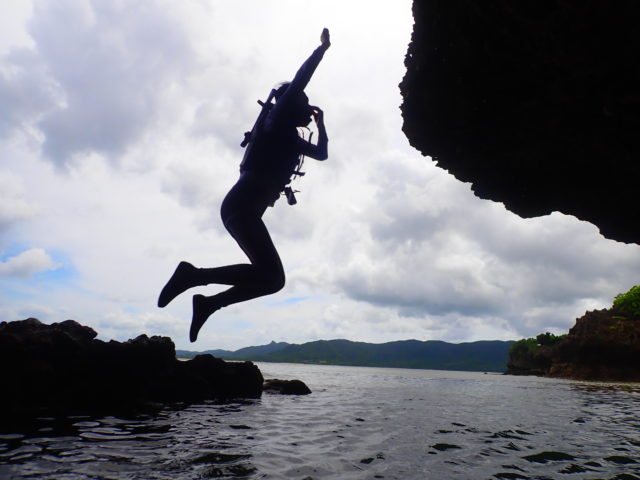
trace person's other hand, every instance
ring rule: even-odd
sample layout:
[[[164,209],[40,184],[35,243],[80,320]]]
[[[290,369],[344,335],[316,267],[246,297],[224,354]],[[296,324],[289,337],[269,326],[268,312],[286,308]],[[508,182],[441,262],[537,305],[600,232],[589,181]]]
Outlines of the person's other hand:
[[[330,40],[330,36],[328,28],[324,28],[321,35],[321,44],[327,48],[331,45]]]
[[[322,124],[323,122],[323,118],[324,114],[323,110],[316,106],[311,106],[312,110],[312,114],[314,121],[318,124]]]

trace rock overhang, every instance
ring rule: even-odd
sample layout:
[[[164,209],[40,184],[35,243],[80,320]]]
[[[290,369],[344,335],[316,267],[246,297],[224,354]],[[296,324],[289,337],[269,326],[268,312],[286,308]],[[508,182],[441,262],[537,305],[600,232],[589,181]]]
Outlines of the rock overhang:
[[[493,1],[480,3],[469,0],[414,0],[414,30],[405,61],[407,72],[400,86],[403,97],[403,130],[413,146],[463,182],[470,182],[477,197],[504,203],[507,209],[526,218],[558,211],[595,224],[606,238],[629,243],[640,243],[640,224],[632,214],[640,179],[640,142],[636,141],[640,126],[640,28],[640,4],[629,0],[612,3],[602,0]]]

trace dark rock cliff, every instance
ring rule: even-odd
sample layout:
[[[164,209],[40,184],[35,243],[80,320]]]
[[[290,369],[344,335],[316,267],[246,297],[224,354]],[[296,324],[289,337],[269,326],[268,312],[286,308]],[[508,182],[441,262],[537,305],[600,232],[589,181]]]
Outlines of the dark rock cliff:
[[[588,311],[583,317],[579,318],[569,332],[567,338],[557,344],[554,348],[552,364],[548,372],[548,376],[567,378],[591,380],[626,381],[640,382],[640,318],[630,316],[614,309]]]
[[[640,243],[640,222],[633,221],[631,212],[640,179],[640,142],[636,139],[640,130],[640,2],[631,0],[491,0],[413,0],[414,29],[405,62],[408,69],[402,83],[404,131],[411,144],[461,181],[470,182],[477,197],[503,202],[508,209],[525,218],[559,211],[596,224],[604,236],[620,241]]]
[[[133,413],[159,407],[158,403],[195,402],[209,399],[256,398],[262,396],[263,378],[259,369],[252,362],[226,362],[210,355],[199,355],[188,361],[177,361],[175,354],[175,347],[171,339],[167,337],[141,335],[134,339],[124,342],[97,340],[95,331],[72,320],[46,325],[33,318],[27,320],[0,323],[0,365],[2,369],[2,394],[0,398],[0,419],[4,422],[35,415],[76,413],[107,414]]]
[[[540,375],[553,377],[586,380],[619,381],[640,382],[640,318],[621,311],[615,308],[589,311],[576,320],[576,324],[569,331],[568,335],[552,346],[541,346],[531,351],[524,349],[519,352],[511,351],[507,366],[510,374]]]

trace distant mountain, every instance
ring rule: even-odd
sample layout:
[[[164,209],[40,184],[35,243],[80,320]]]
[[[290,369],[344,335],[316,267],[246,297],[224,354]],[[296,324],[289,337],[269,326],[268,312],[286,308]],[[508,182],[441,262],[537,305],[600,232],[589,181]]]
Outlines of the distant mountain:
[[[176,356],[179,358],[192,358],[199,354],[210,354],[219,358],[235,360],[248,360],[255,357],[259,357],[273,353],[290,345],[289,343],[273,341],[267,345],[245,347],[236,351],[222,350],[221,349],[215,350],[200,351],[176,350]]]
[[[272,354],[292,345],[285,342],[275,342],[273,341],[267,345],[247,347],[240,349],[234,352],[235,357],[252,357],[268,355]]]
[[[210,354],[216,357],[225,359],[234,354],[234,351],[222,350],[218,350],[196,351],[184,350],[176,349],[176,357],[180,359],[190,359],[200,354]]]
[[[455,344],[439,341],[427,341],[409,340],[375,344],[345,340],[320,340],[299,345],[282,342],[278,343],[274,342],[264,346],[248,347],[233,352],[222,350],[212,350],[204,352],[176,351],[178,357],[189,358],[199,353],[208,353],[229,360],[247,360],[267,362],[280,362],[364,366],[450,370],[505,372],[509,350],[514,341],[483,341]]]

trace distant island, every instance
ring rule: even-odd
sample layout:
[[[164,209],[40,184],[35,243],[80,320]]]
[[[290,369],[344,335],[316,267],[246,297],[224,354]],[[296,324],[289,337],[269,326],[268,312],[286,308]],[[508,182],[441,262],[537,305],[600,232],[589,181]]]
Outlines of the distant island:
[[[505,372],[509,351],[514,341],[480,341],[456,344],[439,341],[429,341],[407,340],[376,344],[338,339],[340,340],[321,340],[301,344],[277,343],[273,341],[267,345],[247,347],[235,351],[221,350],[209,350],[202,352],[177,350],[176,355],[180,358],[191,358],[204,353],[228,360],[243,360],[263,362],[300,363],[336,365],[448,370],[494,372]]]

